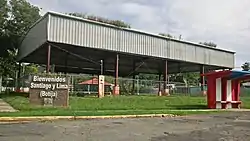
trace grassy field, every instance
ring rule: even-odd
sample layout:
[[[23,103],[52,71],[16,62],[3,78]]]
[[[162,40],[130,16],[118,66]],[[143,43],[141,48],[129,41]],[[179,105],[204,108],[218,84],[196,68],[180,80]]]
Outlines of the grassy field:
[[[200,97],[178,96],[163,97],[151,96],[128,96],[110,97],[106,97],[102,99],[99,99],[95,97],[70,97],[70,106],[67,108],[47,108],[37,107],[29,104],[29,99],[21,96],[3,96],[2,99],[4,100],[14,107],[14,108],[19,110],[19,112],[13,113],[0,113],[0,116],[45,116],[52,115],[56,116],[75,115],[87,116],[96,115],[116,115],[123,114],[121,115],[136,114],[171,114],[184,115],[188,114],[205,113],[200,111],[184,111],[190,109],[206,109],[206,97]],[[250,108],[250,97],[241,98],[244,104],[242,108]]]

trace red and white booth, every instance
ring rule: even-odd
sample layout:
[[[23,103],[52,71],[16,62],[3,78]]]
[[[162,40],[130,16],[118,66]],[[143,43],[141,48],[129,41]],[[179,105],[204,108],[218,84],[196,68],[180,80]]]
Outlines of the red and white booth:
[[[239,97],[240,93],[240,81],[250,79],[250,72],[246,71],[241,71],[227,70],[225,71],[221,71],[215,72],[217,71],[207,73],[201,75],[207,77],[207,100],[208,108],[213,109],[225,109],[236,108],[240,108],[241,102]]]

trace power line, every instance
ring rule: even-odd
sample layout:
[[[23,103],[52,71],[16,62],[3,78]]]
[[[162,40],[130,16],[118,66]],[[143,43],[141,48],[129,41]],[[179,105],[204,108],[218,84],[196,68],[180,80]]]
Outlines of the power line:
[[[131,71],[127,77],[128,77],[139,69],[145,62],[141,62],[141,64],[134,69],[136,70]]]

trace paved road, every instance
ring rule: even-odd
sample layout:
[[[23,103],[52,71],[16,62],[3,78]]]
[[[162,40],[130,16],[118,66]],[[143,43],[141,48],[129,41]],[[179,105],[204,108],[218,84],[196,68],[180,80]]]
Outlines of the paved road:
[[[65,121],[43,122],[36,122],[17,124],[0,124],[0,141],[148,141],[146,140],[153,141],[250,141],[250,112],[232,112],[230,113],[220,113],[208,116],[209,115],[203,115],[172,118],[153,118],[131,119],[119,119],[91,120]]]

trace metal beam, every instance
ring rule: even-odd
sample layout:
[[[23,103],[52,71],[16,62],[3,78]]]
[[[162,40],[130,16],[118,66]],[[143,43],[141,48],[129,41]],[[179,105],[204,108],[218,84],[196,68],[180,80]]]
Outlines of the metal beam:
[[[205,76],[201,76],[201,74],[204,74],[205,72],[205,70],[204,65],[201,65],[200,67],[200,81],[201,87],[201,91],[204,91],[205,81]]]
[[[115,69],[115,86],[118,86],[118,82],[119,72],[119,54],[116,55]]]
[[[50,71],[51,55],[51,45],[49,44],[47,48],[47,60],[46,73],[49,73]]]

